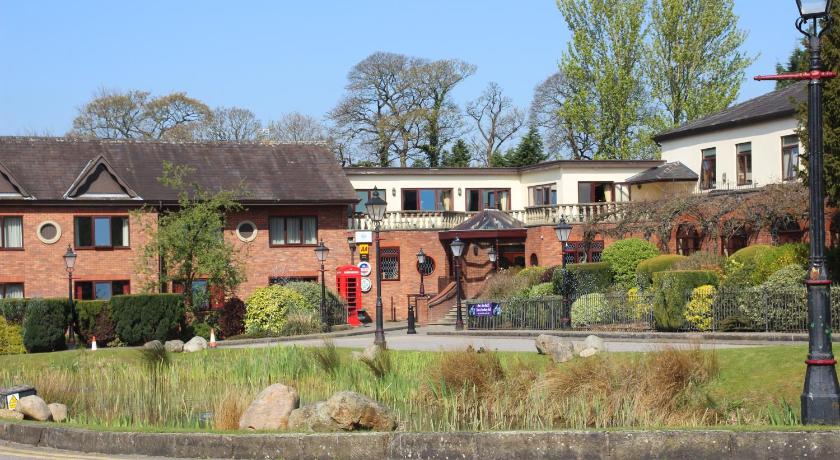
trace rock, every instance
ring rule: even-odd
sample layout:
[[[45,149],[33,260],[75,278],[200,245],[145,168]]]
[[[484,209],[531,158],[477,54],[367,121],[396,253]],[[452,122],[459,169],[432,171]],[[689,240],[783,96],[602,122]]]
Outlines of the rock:
[[[184,351],[184,342],[176,339],[177,340],[169,340],[164,343],[164,347],[168,352],[179,353]]]
[[[204,350],[208,348],[207,342],[204,338],[199,336],[195,336],[186,343],[183,347],[183,352],[196,352]]]
[[[366,430],[383,431],[394,431],[397,426],[396,414],[390,409],[379,403],[357,393],[346,391],[335,394],[318,408],[319,418],[324,419],[328,417],[337,424],[340,429],[344,431]]]
[[[299,397],[297,391],[292,387],[277,383],[268,387],[261,392],[241,416],[239,424],[240,429],[261,430],[275,430],[287,428],[290,414],[299,407]]]
[[[584,341],[584,348],[593,348],[599,351],[606,351],[603,339],[597,336],[593,335],[588,335]]]
[[[144,349],[155,349],[153,348],[163,347],[163,344],[158,340],[151,340],[153,341],[146,342],[143,346]]]
[[[24,420],[24,414],[15,410],[5,409],[0,409],[0,419]]]
[[[560,340],[559,337],[545,334],[540,334],[535,340],[535,345],[537,350],[539,354],[550,354],[550,350],[553,345]]]
[[[53,421],[58,422],[62,422],[66,421],[67,417],[67,406],[63,404],[57,403],[52,403],[48,405]]]
[[[51,412],[45,401],[40,397],[36,395],[32,395],[21,398],[16,409],[24,415],[28,419],[40,421],[48,421],[51,417]]]
[[[579,341],[575,341],[572,345],[573,345],[573,350],[575,354],[579,355],[581,351],[582,351],[587,348],[586,347],[584,343],[584,342]]]
[[[288,429],[295,431],[326,432],[333,432],[342,431],[341,427],[333,420],[327,414],[324,408],[326,402],[319,402],[311,405],[304,406],[294,410],[290,415],[288,421]]]
[[[565,342],[561,342],[554,345],[550,352],[550,357],[554,363],[564,363],[570,361],[574,356],[574,350],[572,344]]]
[[[586,348],[579,353],[579,356],[583,358],[587,358],[595,355],[599,353],[599,350],[596,348]]]

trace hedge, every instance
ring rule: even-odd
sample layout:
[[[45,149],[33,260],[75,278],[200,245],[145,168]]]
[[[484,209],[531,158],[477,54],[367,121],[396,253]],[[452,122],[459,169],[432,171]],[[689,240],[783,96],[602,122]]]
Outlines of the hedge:
[[[769,245],[757,244],[748,246],[737,251],[730,255],[729,258],[743,264],[754,262],[756,258],[764,252],[774,249]]]
[[[635,284],[635,274],[638,264],[645,260],[659,255],[659,251],[657,247],[648,241],[636,238],[631,238],[618,241],[609,246],[603,251],[601,260],[611,265],[612,272],[615,283],[625,288],[628,288]]]
[[[15,299],[0,299],[0,311],[8,323],[20,325],[23,323],[25,315],[27,299],[13,298]]]
[[[673,269],[676,264],[687,259],[685,256],[673,254],[666,254],[647,259],[639,263],[636,269],[636,281],[639,288],[643,290],[649,288],[653,282],[653,274],[657,272]]]
[[[553,279],[554,291],[556,295],[571,295],[578,296],[606,290],[612,283],[612,273],[610,265],[605,262],[573,264],[567,265],[566,270],[569,276],[568,279],[564,279],[563,270],[555,270]]]
[[[109,302],[105,300],[78,300],[74,302],[79,320],[79,328],[84,339],[89,342],[95,335],[98,346],[105,346],[116,338],[116,331],[114,322],[111,315],[111,308]]]
[[[661,271],[653,274],[654,308],[654,317],[656,328],[660,330],[679,330],[685,325],[684,311],[691,293],[695,288],[706,285],[718,286],[718,277],[715,272],[698,270],[694,271]]]
[[[15,354],[20,354],[26,352],[23,342],[21,327],[18,325],[7,322],[5,318],[0,317],[0,355]]]
[[[117,335],[120,341],[129,345],[140,345],[148,341],[155,340],[164,341],[171,338],[177,338],[179,326],[184,322],[185,308],[183,294],[148,294],[146,295],[121,295],[112,297],[110,301],[111,313],[114,320]]]
[[[66,349],[65,335],[70,311],[68,299],[47,299],[33,298],[26,301],[26,314],[23,326],[23,341],[27,352],[48,352]]]

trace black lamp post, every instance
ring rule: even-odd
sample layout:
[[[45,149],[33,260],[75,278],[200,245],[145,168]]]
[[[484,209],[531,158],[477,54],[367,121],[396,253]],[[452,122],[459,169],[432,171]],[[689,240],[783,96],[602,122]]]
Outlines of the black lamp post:
[[[374,344],[384,348],[386,346],[384,333],[383,320],[383,308],[381,294],[381,270],[380,247],[380,225],[385,215],[387,203],[380,196],[379,190],[375,187],[372,192],[372,196],[365,204],[366,211],[369,217],[374,224],[375,240],[376,276],[376,286],[377,292],[375,310],[376,317],[375,336]]]
[[[67,250],[63,256],[66,270],[68,274],[68,298],[71,310],[71,320],[69,338],[71,343],[75,343],[74,337],[76,333],[78,321],[77,314],[73,297],[73,286],[72,288],[73,273],[77,257],[77,255],[70,245],[68,244]]]
[[[347,242],[348,240],[348,246],[350,251],[351,259],[351,265],[355,265],[355,257],[356,243],[354,237],[348,237]]]
[[[825,233],[823,169],[822,79],[832,76],[822,71],[820,52],[820,38],[830,25],[831,0],[796,0],[801,15],[797,22],[797,28],[808,38],[810,54],[809,103],[808,129],[809,137],[809,157],[808,166],[810,205],[810,269],[805,283],[808,291],[809,339],[809,352],[806,362],[807,366],[804,388],[801,398],[801,414],[803,424],[840,425],[840,389],[835,368],[836,362],[832,350],[831,334],[830,281],[827,276],[824,251]]]
[[[456,320],[455,329],[460,331],[464,329],[464,325],[462,313],[461,292],[461,288],[460,265],[459,260],[464,251],[465,243],[456,236],[456,239],[449,244],[452,252],[455,272],[456,290],[456,303],[457,307],[456,312]]]
[[[320,309],[322,321],[327,332],[331,331],[331,326],[329,317],[327,313],[326,301],[325,276],[325,261],[329,252],[329,248],[325,246],[322,239],[314,250],[317,258],[320,263],[321,283],[321,290]]]
[[[563,277],[562,290],[563,322],[565,324],[565,318],[569,318],[570,314],[569,315],[568,289],[570,284],[568,278],[568,273],[566,269],[566,250],[572,227],[566,220],[565,216],[561,216],[560,220],[555,228],[556,235],[561,244],[562,249],[561,256],[561,268]]]
[[[494,272],[497,268],[496,262],[497,260],[497,254],[494,246],[491,246],[491,247],[488,253],[488,258],[492,265]]]
[[[426,261],[426,255],[421,247],[417,254],[418,270],[420,277],[419,295],[418,298],[425,296],[425,291],[423,279],[424,277],[424,265]],[[408,310],[408,325],[407,334],[416,334],[416,309],[413,304],[409,301]]]

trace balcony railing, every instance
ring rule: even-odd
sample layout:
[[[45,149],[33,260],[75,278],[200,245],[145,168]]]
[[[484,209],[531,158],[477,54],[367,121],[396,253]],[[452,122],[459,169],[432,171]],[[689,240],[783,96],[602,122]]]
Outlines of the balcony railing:
[[[571,223],[580,223],[605,214],[612,213],[622,205],[621,203],[579,203],[529,207],[523,210],[504,211],[514,218],[522,222],[527,226],[552,225],[558,223],[561,216],[565,216],[566,220]],[[477,213],[473,212],[440,211],[396,211],[386,213],[381,226],[381,230],[447,230],[458,226]],[[366,215],[356,214],[348,219],[348,230],[373,230],[373,225]]]

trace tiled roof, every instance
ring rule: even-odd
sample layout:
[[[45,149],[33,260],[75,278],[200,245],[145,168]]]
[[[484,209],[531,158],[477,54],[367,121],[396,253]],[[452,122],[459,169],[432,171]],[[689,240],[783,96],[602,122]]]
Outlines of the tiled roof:
[[[209,190],[235,190],[243,183],[248,195],[241,197],[244,201],[284,203],[352,203],[358,200],[352,185],[329,150],[325,146],[218,142],[175,142],[120,140],[83,140],[63,138],[0,137],[0,164],[35,200],[61,200],[93,162],[104,161],[119,181],[145,202],[172,201],[177,199],[176,192],[159,184],[158,179],[162,174],[164,162],[188,166],[195,171],[187,179]]]
[[[681,126],[657,134],[653,139],[657,142],[684,137],[700,133],[763,121],[791,116],[795,113],[798,105],[807,99],[807,82],[797,82],[786,88],[768,93],[734,106],[710,116],[689,122]]]
[[[506,213],[499,210],[491,209],[486,209],[478,213],[454,228],[449,232],[485,230],[498,230],[521,229],[525,228],[525,224]]]
[[[626,182],[632,184],[637,184],[655,182],[697,181],[699,177],[695,172],[680,162],[671,162],[642,172],[628,178]]]

